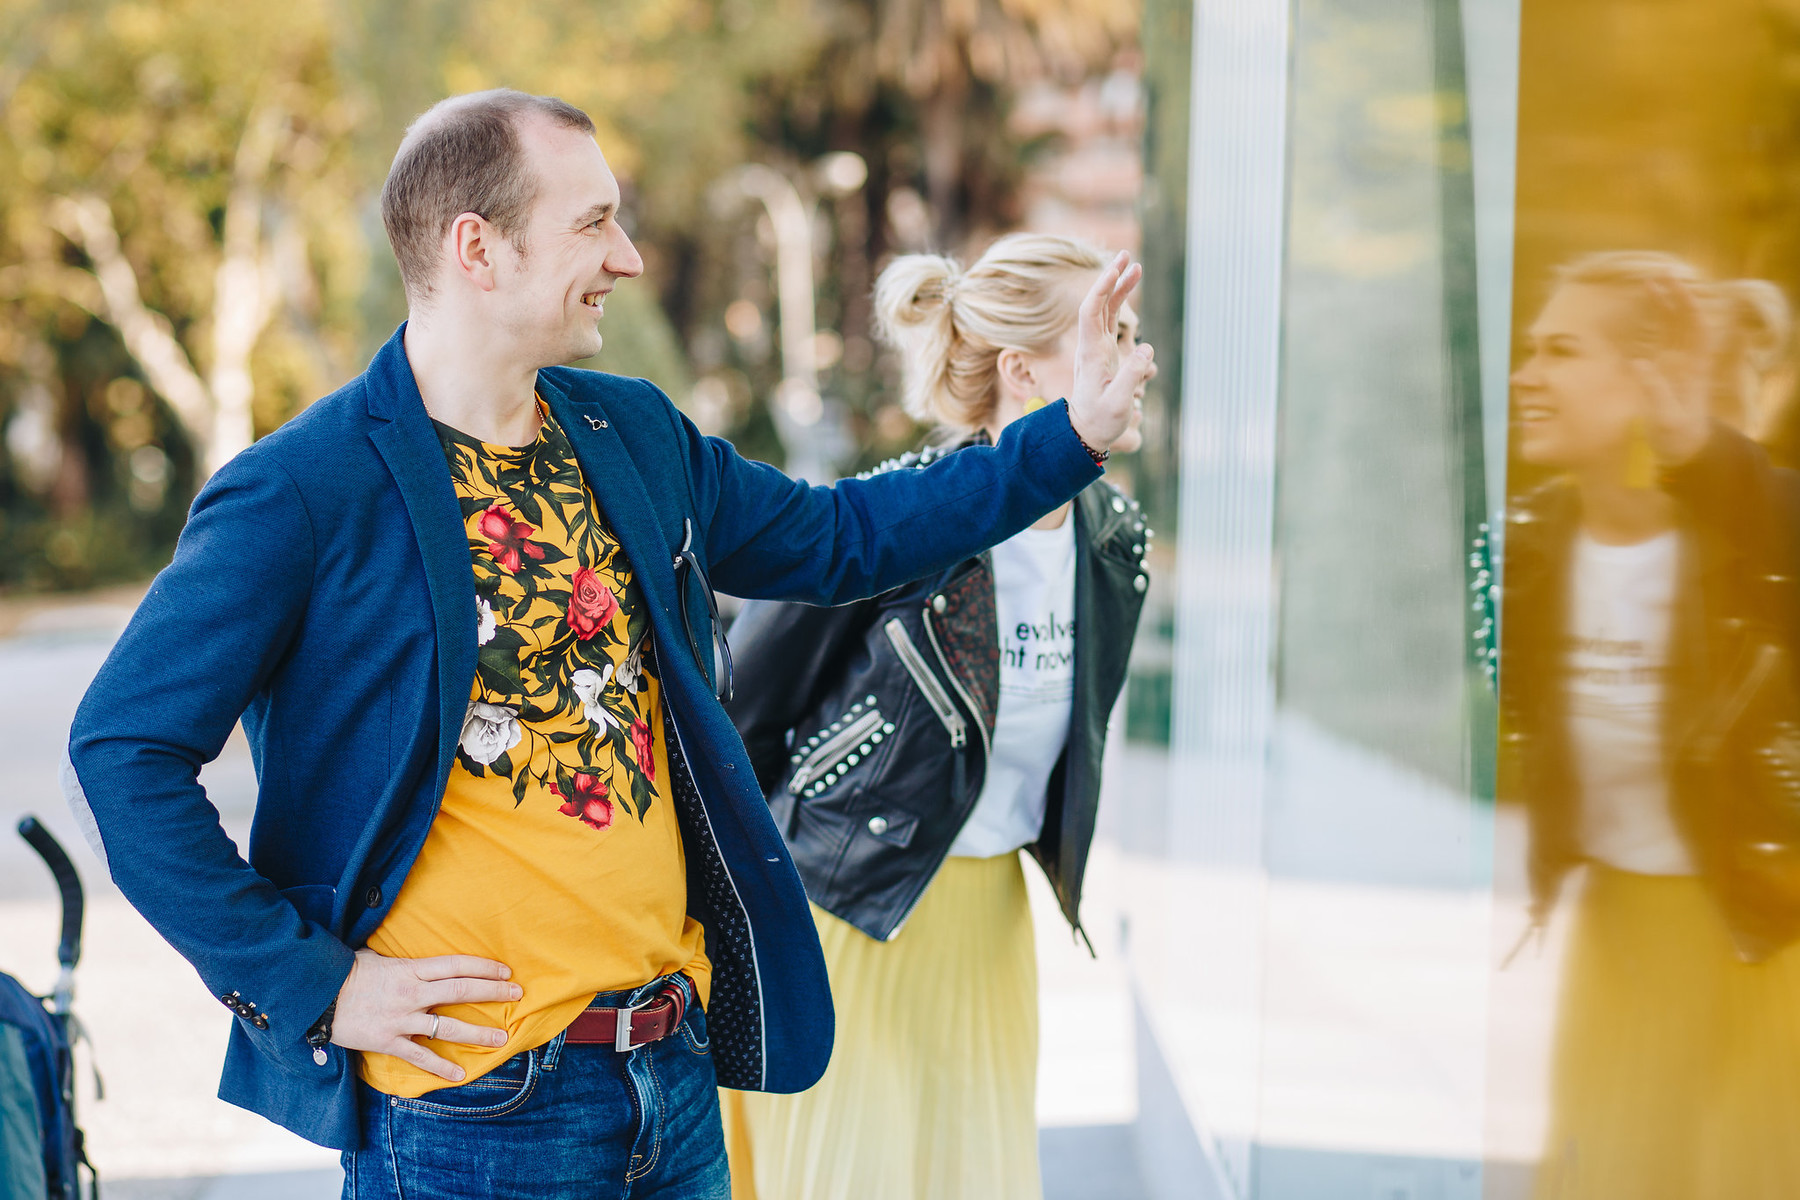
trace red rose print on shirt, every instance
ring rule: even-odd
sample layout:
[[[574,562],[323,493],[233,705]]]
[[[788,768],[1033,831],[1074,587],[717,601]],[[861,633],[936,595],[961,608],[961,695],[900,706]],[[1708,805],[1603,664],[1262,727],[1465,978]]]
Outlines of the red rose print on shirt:
[[[655,778],[655,765],[653,751],[653,741],[651,731],[646,721],[641,718],[632,723],[630,733],[637,753],[639,766],[646,778],[653,782]]]
[[[481,535],[489,539],[488,550],[506,571],[516,574],[521,564],[520,552],[540,561],[545,557],[543,548],[529,541],[530,535],[536,532],[535,527],[516,520],[501,504],[494,504],[484,511],[479,519],[478,527]]]
[[[614,815],[606,784],[595,775],[579,772],[572,776],[572,796],[564,796],[554,781],[549,785],[551,793],[564,801],[558,810],[565,815],[576,817],[583,823],[594,829],[603,830],[610,827]]]
[[[620,604],[614,593],[599,580],[592,569],[583,567],[573,575],[571,596],[566,616],[567,622],[580,640],[588,640],[607,624],[619,610]]]

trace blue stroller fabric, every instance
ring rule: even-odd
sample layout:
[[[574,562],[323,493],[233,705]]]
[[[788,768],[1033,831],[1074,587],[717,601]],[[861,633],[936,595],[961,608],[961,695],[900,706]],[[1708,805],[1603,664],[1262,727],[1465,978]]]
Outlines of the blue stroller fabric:
[[[73,1079],[72,1053],[63,1022],[51,1015],[38,998],[10,976],[0,973],[0,1200],[78,1200],[77,1166],[80,1158],[79,1138],[69,1101]]]

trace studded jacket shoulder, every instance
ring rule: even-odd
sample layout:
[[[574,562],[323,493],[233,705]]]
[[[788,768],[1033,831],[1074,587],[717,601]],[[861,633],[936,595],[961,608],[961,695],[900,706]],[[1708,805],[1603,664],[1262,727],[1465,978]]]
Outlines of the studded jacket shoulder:
[[[990,557],[984,553],[936,576],[839,609],[769,602],[747,604],[730,631],[737,664],[737,696],[729,708],[812,901],[879,940],[894,936],[936,873],[979,797],[998,706],[999,643]],[[1095,820],[1107,720],[1121,690],[1148,579],[1143,565],[1152,535],[1135,503],[1102,479],[1077,497],[1076,682],[1069,740],[1049,782],[1044,830],[1030,849],[1052,883],[1066,918],[1079,929],[1079,897]],[[869,475],[924,466],[961,446],[910,453],[876,467]]]

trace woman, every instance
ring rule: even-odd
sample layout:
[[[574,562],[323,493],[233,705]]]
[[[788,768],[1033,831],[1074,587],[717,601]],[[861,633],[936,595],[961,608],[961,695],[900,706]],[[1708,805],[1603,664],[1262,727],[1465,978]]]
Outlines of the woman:
[[[1790,1198],[1800,1185],[1800,950],[1800,757],[1794,684],[1796,482],[1734,428],[1787,339],[1787,306],[1768,283],[1715,283],[1673,256],[1633,251],[1585,257],[1561,271],[1554,293],[1528,333],[1529,358],[1513,376],[1517,455],[1528,465],[1557,473],[1509,515],[1502,690],[1512,760],[1501,787],[1529,811],[1534,914],[1541,923],[1574,867],[1587,865],[1563,972],[1548,1142],[1535,1187],[1539,1198]]]
[[[802,1096],[729,1094],[726,1107],[735,1196],[776,1200],[1035,1200],[1040,1194],[1034,1112],[1037,1008],[1033,931],[1018,850],[1028,849],[1050,880],[1064,915],[1078,931],[1081,883],[1094,823],[1106,722],[1121,688],[1147,581],[1143,561],[1150,534],[1135,504],[1103,482],[986,555],[863,603],[830,610],[794,605],[748,605],[732,629],[740,692],[731,710],[810,895],[832,978],[838,1033],[832,1064],[822,1082]],[[906,410],[949,431],[949,444],[881,468],[902,471],[998,434],[1007,423],[1071,389],[1077,305],[1106,262],[1095,250],[1065,238],[1018,234],[1001,239],[966,272],[950,259],[915,254],[892,262],[876,286],[881,332],[901,355]],[[1133,347],[1137,318],[1121,310],[1119,345]],[[956,520],[956,497],[945,497],[944,519]]]

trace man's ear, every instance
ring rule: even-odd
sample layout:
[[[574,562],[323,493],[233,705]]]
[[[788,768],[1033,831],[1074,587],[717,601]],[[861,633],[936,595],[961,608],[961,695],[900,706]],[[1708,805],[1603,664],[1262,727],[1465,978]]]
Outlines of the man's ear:
[[[450,269],[454,274],[467,280],[481,291],[492,291],[495,285],[495,266],[490,248],[497,231],[483,218],[474,212],[465,212],[453,219],[447,237],[447,244],[450,251]]]
[[[1031,360],[1026,354],[1014,348],[1002,349],[997,358],[997,370],[1001,387],[1006,392],[1022,402],[1038,394],[1038,384]]]

